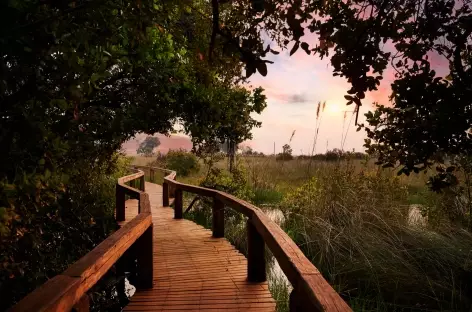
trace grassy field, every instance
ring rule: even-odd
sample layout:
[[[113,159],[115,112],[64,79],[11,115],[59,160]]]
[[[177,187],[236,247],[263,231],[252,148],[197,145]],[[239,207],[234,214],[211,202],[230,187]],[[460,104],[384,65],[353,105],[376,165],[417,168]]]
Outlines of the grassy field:
[[[450,219],[447,213],[455,199],[447,194],[436,194],[429,191],[425,185],[429,173],[397,177],[395,170],[380,169],[370,160],[354,160],[330,162],[302,160],[278,161],[270,157],[240,157],[237,161],[238,166],[237,175],[228,174],[226,160],[218,162],[215,167],[221,169],[208,175],[208,169],[202,164],[199,171],[178,180],[188,183],[209,185],[234,194],[259,206],[268,212],[274,211],[283,214],[281,225],[324,276],[356,311],[469,311],[471,302],[472,266],[472,235]],[[226,237],[244,253],[246,248],[244,219],[236,213],[227,213]],[[288,292],[290,287],[279,273],[269,274],[271,290],[278,303],[278,311],[287,311]],[[209,204],[202,201],[186,216],[207,227],[211,226],[211,210]],[[423,222],[412,222],[411,217],[412,209],[416,209]],[[140,164],[148,160],[141,158],[134,160]],[[186,202],[190,201],[193,197],[188,196]]]

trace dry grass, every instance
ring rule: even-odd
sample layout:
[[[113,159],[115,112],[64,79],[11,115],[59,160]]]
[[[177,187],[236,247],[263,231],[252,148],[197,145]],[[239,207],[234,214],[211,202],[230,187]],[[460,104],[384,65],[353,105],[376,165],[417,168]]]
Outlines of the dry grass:
[[[154,156],[146,156],[137,155],[133,156],[129,156],[129,157],[131,160],[131,165],[144,166],[148,165],[149,164],[154,161],[156,157]]]

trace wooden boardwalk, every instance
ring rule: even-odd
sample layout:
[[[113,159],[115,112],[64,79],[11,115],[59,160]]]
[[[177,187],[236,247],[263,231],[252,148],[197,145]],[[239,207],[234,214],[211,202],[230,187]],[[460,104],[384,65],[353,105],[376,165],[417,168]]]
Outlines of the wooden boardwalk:
[[[153,226],[153,264],[154,274],[153,289],[137,291],[124,311],[268,311],[275,311],[275,302],[268,289],[267,282],[257,283],[247,283],[247,259],[240,253],[224,238],[213,238],[210,230],[205,229],[191,221],[183,219],[175,220],[173,208],[162,207],[162,186],[146,182],[145,188],[150,197]],[[130,220],[137,215],[137,200],[127,200],[126,205],[126,221]]]

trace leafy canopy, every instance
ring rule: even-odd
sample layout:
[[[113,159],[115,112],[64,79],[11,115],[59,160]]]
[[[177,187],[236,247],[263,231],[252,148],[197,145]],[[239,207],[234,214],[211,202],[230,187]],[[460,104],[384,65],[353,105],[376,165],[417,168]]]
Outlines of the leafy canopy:
[[[0,263],[3,269],[0,273],[0,291],[7,300],[0,301],[0,311],[5,309],[35,287],[62,270],[98,243],[115,228],[113,221],[114,198],[113,191],[117,176],[124,173],[125,165],[115,153],[123,142],[140,132],[151,134],[171,132],[177,122],[182,123],[195,141],[208,140],[214,135],[228,132],[228,114],[239,116],[238,123],[257,126],[250,113],[264,109],[250,100],[235,105],[237,96],[252,99],[255,93],[236,86],[241,80],[242,65],[237,54],[224,53],[220,40],[213,41],[211,64],[208,53],[211,37],[211,8],[199,1],[142,0],[138,1],[104,0],[98,1],[8,0],[0,2],[0,145],[3,151],[0,156]],[[249,137],[250,127],[242,125],[237,129],[241,137]],[[204,116],[213,112],[219,112],[221,119]],[[195,116],[206,122],[197,125]],[[229,93],[235,99],[228,105]]]
[[[366,130],[368,138],[365,145],[368,151],[377,155],[380,164],[387,166],[401,165],[400,173],[418,172],[429,168],[433,162],[445,162],[445,155],[471,154],[472,150],[470,133],[472,88],[472,2],[468,0],[385,0],[373,1],[361,0],[293,1],[271,0],[253,0],[249,2],[237,1],[231,5],[240,13],[232,16],[247,16],[243,23],[248,27],[241,31],[237,31],[226,25],[221,25],[216,31],[223,38],[233,38],[240,43],[241,58],[246,62],[246,72],[249,77],[256,70],[265,75],[266,69],[261,64],[268,53],[278,53],[271,48],[263,46],[261,40],[267,38],[282,48],[290,48],[291,55],[301,48],[305,52],[322,58],[329,57],[335,76],[343,77],[352,85],[345,96],[348,105],[354,104],[358,113],[367,92],[377,90],[382,80],[388,73],[392,72],[390,104],[377,106],[375,111],[367,114]],[[445,64],[443,68],[436,65]]]

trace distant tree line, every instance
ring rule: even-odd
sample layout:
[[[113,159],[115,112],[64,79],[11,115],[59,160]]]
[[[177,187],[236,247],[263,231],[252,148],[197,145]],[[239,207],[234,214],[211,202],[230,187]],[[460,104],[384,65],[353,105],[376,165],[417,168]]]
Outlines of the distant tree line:
[[[332,161],[352,159],[364,159],[369,156],[365,153],[352,151],[344,151],[340,149],[335,148],[335,149],[327,151],[327,152],[323,154],[307,155],[300,155],[295,158],[300,159],[312,159],[322,161]]]

